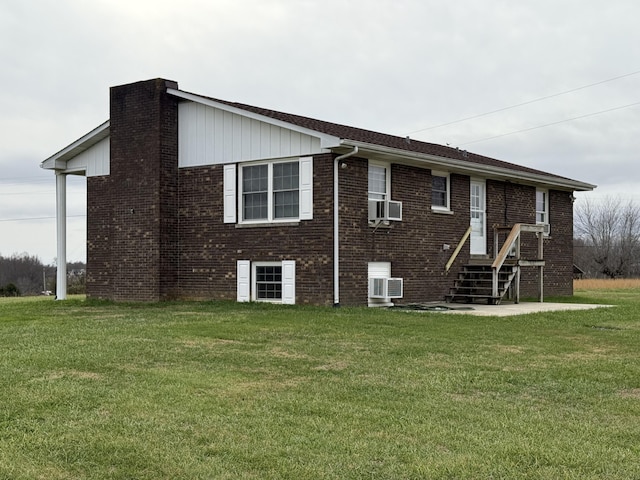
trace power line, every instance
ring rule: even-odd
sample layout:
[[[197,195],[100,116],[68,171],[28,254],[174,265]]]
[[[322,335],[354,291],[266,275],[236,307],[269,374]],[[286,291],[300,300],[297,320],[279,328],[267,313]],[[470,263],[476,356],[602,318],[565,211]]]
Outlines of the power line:
[[[541,97],[531,100],[479,114],[474,115],[445,123],[424,128],[409,132],[409,135],[416,133],[435,129],[478,118],[527,105],[556,97],[592,87],[631,76],[640,74],[640,70],[637,71],[611,78],[593,83],[557,93]]]
[[[576,120],[594,116],[634,106],[640,105],[640,101],[626,105],[612,108],[600,111],[582,115],[575,117],[541,125],[536,126],[523,129],[506,133],[462,143],[460,146],[464,146],[485,141],[503,137],[506,136],[525,132],[569,122]]]

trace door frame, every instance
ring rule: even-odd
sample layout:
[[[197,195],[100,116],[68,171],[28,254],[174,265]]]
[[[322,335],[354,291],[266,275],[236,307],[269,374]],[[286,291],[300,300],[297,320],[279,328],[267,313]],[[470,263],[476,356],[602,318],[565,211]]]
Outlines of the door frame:
[[[470,186],[469,190],[470,194],[469,201],[470,199],[470,226],[473,220],[472,214],[474,210],[472,200],[473,194],[472,190],[474,185],[481,185],[481,199],[480,203],[482,207],[481,209],[474,209],[482,212],[482,230],[484,233],[483,237],[474,236],[473,229],[470,236],[470,255],[487,255],[487,244],[488,238],[486,224],[487,226],[486,213],[486,181],[483,179],[471,179],[470,181]],[[474,238],[476,239],[474,243]]]

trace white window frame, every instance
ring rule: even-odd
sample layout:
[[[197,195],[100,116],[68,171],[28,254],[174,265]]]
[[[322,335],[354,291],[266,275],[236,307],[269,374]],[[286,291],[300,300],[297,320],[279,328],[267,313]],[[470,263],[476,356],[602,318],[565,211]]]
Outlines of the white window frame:
[[[240,223],[269,223],[299,221],[300,217],[300,162],[296,159],[284,159],[282,160],[263,162],[254,162],[241,164],[239,170],[239,191],[238,198]],[[294,217],[279,218],[275,218],[274,211],[274,165],[286,163],[298,163],[298,215]],[[243,175],[244,169],[248,167],[256,167],[259,166],[267,166],[267,218],[253,219],[244,219],[244,202]]]
[[[259,302],[289,304],[295,304],[295,261],[290,260],[282,261],[261,261],[237,260],[237,302],[247,302],[252,301]],[[266,299],[258,298],[257,268],[262,266],[277,266],[281,267],[281,298],[277,299]]]
[[[369,160],[368,164],[370,169],[372,167],[381,168],[385,170],[385,190],[384,195],[379,192],[373,192],[369,190],[369,177],[367,177],[368,185],[368,200],[391,200],[391,171],[390,164],[388,163]],[[371,195],[383,195],[384,198],[378,198]],[[368,175],[369,175],[369,170],[368,171]]]
[[[535,203],[536,217],[536,225],[550,225],[549,218],[549,191],[546,189],[537,188],[536,191]],[[543,209],[539,211],[538,204],[538,197],[541,193],[543,196]],[[542,216],[544,220],[539,220],[540,216]],[[545,233],[545,237],[549,235],[549,233]]]
[[[283,294],[282,290],[283,286],[282,273],[282,262],[252,262],[251,269],[251,273],[252,277],[251,282],[251,297],[252,301],[260,302],[275,303],[282,303]],[[280,298],[269,299],[267,298],[258,298],[258,292],[257,269],[260,267],[280,267],[281,271],[281,278],[280,282],[281,290],[281,294]]]
[[[372,160],[368,160],[368,174],[367,181],[368,183],[367,194],[369,206],[369,225],[373,226],[377,226],[381,224],[380,217],[389,218],[383,221],[384,225],[388,225],[390,220],[400,221],[402,216],[402,202],[393,202],[391,194],[391,164],[387,162],[383,162]],[[385,179],[385,192],[374,191],[370,190],[369,178],[372,168],[384,169]],[[395,207],[394,216],[390,215],[390,203]],[[383,212],[379,210],[381,201],[384,201]]]
[[[431,204],[432,211],[436,212],[449,213],[451,212],[451,186],[450,173],[441,171],[431,171],[432,183],[431,187],[432,191]],[[433,205],[433,177],[441,177],[446,179],[446,187],[445,204],[444,206],[438,205]]]
[[[224,223],[253,224],[278,223],[296,222],[313,219],[313,157],[290,157],[264,161],[259,161],[236,164],[229,164],[224,166]],[[274,218],[273,196],[273,165],[280,163],[293,163],[298,161],[298,217]],[[267,218],[245,220],[243,205],[243,168],[250,166],[259,166],[268,165],[267,214]]]

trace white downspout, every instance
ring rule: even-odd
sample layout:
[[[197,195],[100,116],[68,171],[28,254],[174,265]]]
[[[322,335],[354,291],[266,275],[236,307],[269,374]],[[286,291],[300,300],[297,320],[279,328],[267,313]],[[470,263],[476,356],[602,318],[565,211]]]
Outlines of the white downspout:
[[[58,172],[56,172],[56,220],[57,242],[57,267],[56,290],[56,300],[65,300],[67,297],[67,271],[66,248],[66,174]]]
[[[359,151],[358,146],[354,146],[352,151],[335,158],[334,163],[334,230],[334,307],[338,307],[340,304],[340,293],[339,282],[340,274],[339,266],[340,262],[339,251],[339,194],[338,190],[339,178],[338,174],[340,166],[339,163],[342,160],[354,155]]]

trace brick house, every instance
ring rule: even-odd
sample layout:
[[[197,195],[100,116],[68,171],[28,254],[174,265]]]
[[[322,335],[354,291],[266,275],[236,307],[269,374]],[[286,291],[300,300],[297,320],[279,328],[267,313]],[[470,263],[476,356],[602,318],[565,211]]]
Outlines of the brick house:
[[[87,297],[117,300],[154,301],[177,298],[257,300],[328,305],[386,305],[393,301],[412,302],[443,300],[467,263],[495,260],[503,243],[494,241],[499,232],[493,225],[508,229],[519,223],[542,227],[528,237],[523,233],[518,250],[536,256],[535,248],[544,246],[544,268],[518,270],[518,283],[524,295],[533,295],[542,284],[547,294],[572,295],[573,192],[594,189],[593,185],[456,149],[193,94],[180,90],[176,82],[157,79],[110,88],[110,120],[41,163],[43,168],[56,171],[59,265],[66,264],[65,179],[69,173],[87,177]],[[58,272],[58,299],[66,296],[65,275]]]

